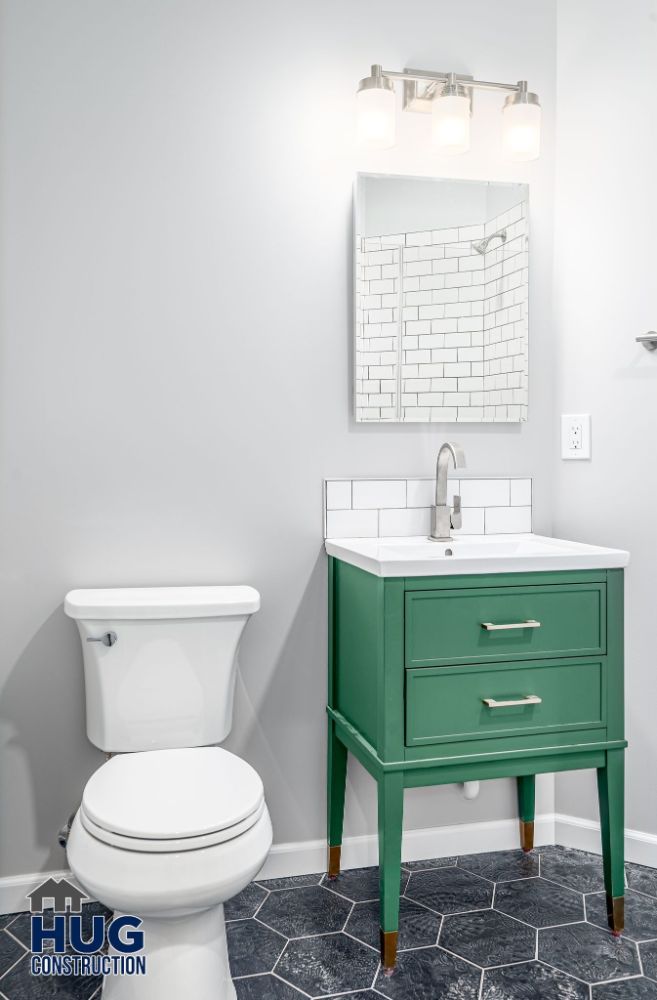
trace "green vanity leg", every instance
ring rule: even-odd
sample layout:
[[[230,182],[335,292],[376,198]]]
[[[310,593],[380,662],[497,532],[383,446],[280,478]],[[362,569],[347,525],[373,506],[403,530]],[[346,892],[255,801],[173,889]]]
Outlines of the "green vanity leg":
[[[399,771],[385,774],[378,779],[378,827],[379,847],[381,960],[384,970],[389,973],[395,968],[397,949],[399,914],[404,781],[403,772]]]
[[[535,775],[519,776],[517,782],[519,817],[521,847],[526,852],[532,851],[534,844],[535,793]]]
[[[347,764],[347,749],[337,736],[335,723],[329,719],[328,740],[328,791],[327,814],[327,835],[328,849],[327,872],[329,878],[334,878],[340,873],[341,850],[343,830]]]
[[[597,771],[604,872],[608,923],[614,934],[619,935],[624,927],[624,750],[607,750],[606,755],[606,765]]]

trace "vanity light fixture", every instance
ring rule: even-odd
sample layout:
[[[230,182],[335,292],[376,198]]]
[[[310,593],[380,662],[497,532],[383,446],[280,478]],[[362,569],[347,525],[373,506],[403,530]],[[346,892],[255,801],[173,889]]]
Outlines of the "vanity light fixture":
[[[434,145],[446,152],[456,154],[466,152],[470,145],[471,98],[463,85],[457,81],[455,74],[450,74],[450,78],[442,89],[441,93],[432,100],[432,140]]]
[[[537,95],[528,91],[526,81],[520,81],[517,90],[506,98],[503,110],[503,131],[502,135],[503,147],[511,159],[518,161],[528,161],[538,158],[540,151],[540,132],[541,110]]]
[[[395,95],[393,82],[383,75],[380,66],[373,64],[371,75],[360,81],[357,96],[357,137],[359,144],[371,148],[389,148],[395,144]]]
[[[395,144],[395,102],[394,81],[403,81],[403,111],[432,114],[432,142],[445,153],[463,153],[469,149],[473,93],[475,89],[496,90],[508,93],[503,110],[502,146],[509,159],[523,161],[536,159],[540,152],[541,109],[537,95],[529,91],[526,81],[510,84],[476,80],[469,75],[408,69],[401,72],[384,70],[381,65],[372,65],[370,76],[360,81],[357,94],[357,137],[360,144],[369,148],[387,148]]]

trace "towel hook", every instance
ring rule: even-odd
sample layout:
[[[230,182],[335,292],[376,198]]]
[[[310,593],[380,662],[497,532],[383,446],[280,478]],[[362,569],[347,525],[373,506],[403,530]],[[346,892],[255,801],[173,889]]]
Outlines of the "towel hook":
[[[649,352],[653,352],[657,350],[657,331],[648,331],[647,335],[636,337],[636,342],[642,344]]]

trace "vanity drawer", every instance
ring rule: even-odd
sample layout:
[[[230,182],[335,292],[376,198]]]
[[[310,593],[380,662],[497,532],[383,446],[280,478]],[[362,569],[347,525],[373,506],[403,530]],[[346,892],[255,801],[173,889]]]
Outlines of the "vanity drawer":
[[[571,662],[559,660],[540,664],[519,662],[495,665],[474,665],[451,668],[425,668],[406,671],[406,746],[433,743],[553,732],[563,734],[585,729],[604,728],[606,724],[606,662]],[[568,743],[567,736],[559,735],[559,743]]]
[[[582,656],[604,654],[606,645],[606,588],[603,582],[536,586],[504,587],[430,591],[407,591],[405,597],[405,666],[413,667],[474,662],[520,660],[561,656]]]

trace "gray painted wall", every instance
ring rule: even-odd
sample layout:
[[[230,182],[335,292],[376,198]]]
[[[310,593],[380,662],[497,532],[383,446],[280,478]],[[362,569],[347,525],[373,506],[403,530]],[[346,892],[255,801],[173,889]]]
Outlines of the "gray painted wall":
[[[325,566],[321,546],[321,482],[324,475],[430,475],[437,447],[456,427],[356,426],[350,415],[350,311],[352,184],[356,170],[530,181],[532,210],[531,417],[526,426],[458,427],[472,471],[535,476],[536,527],[549,531],[553,471],[545,461],[553,446],[551,282],[555,3],[416,0],[411,17],[396,0],[227,4],[211,0],[0,0],[0,572],[2,591],[0,875],[62,867],[55,831],[77,805],[85,780],[103,759],[85,738],[81,657],[77,631],[61,610],[63,595],[73,586],[249,582],[262,592],[262,610],[249,624],[242,651],[235,726],[228,744],[262,773],[278,842],[321,838],[324,824]],[[442,160],[428,146],[428,121],[418,116],[402,124],[399,150],[357,157],[352,146],[353,92],[372,61],[453,69],[491,79],[530,78],[545,107],[544,156],[534,165],[510,167],[499,157],[499,95],[478,96],[471,155]],[[515,815],[512,785],[489,783],[475,803],[466,803],[455,788],[408,793],[407,826],[420,827]],[[376,828],[372,782],[354,767],[349,789],[347,833],[362,833]],[[630,343],[617,356],[630,364]]]
[[[557,221],[555,245],[557,304],[556,343],[558,413],[592,413],[592,462],[560,462],[555,470],[555,531],[565,536],[628,548],[632,560],[626,576],[626,714],[629,749],[627,757],[626,826],[657,834],[657,785],[654,777],[657,674],[655,667],[655,587],[657,456],[654,435],[657,424],[657,356],[649,356],[633,339],[657,325],[656,273],[657,189],[653,170],[657,153],[657,3],[653,0],[631,0],[621,6],[608,0],[564,0],[559,4]],[[594,774],[558,776],[557,807],[560,812],[598,819]]]

